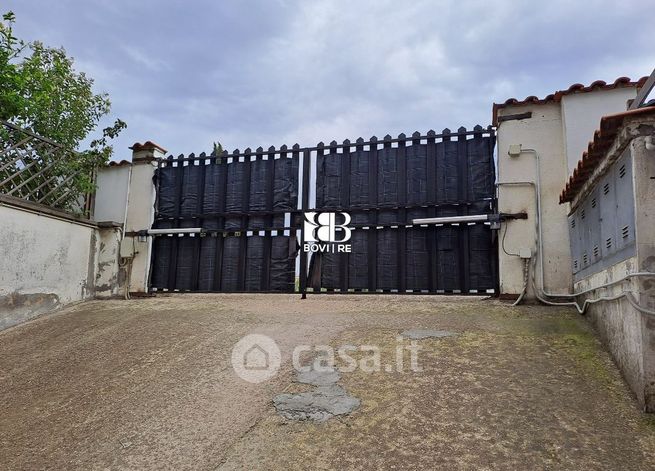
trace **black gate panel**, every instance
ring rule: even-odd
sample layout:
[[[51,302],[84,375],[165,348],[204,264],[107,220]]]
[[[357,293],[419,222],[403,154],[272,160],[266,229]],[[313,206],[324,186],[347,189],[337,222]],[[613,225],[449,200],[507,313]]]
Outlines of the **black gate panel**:
[[[157,190],[156,213],[153,229],[202,228],[202,233],[188,234],[159,235],[154,238],[150,285],[153,290],[177,291],[268,292],[293,292],[295,288],[295,261],[297,253],[296,231],[298,227],[298,169],[300,156],[298,145],[290,150],[284,146],[278,150],[271,148],[266,152],[260,148],[253,154],[248,148],[242,154],[238,150],[231,154],[170,157],[160,162],[155,177]]]
[[[345,140],[343,144],[317,145],[315,212],[347,212],[352,218],[352,253],[321,253],[313,255],[311,279],[313,292],[336,291],[481,293],[497,290],[497,268],[494,239],[489,225],[483,223],[417,227],[412,225],[412,220],[417,218],[490,214],[495,211],[495,166],[493,158],[495,139],[493,129],[476,126],[473,130],[459,129],[455,134],[446,129],[439,135],[431,131],[425,137],[416,132],[409,139],[402,133],[396,140],[387,135],[381,142],[374,138],[367,142],[359,139],[353,144]]]
[[[153,291],[231,292],[294,292],[296,284],[298,249],[296,234],[300,232],[303,212],[347,212],[351,217],[351,253],[299,253],[299,288],[301,292],[383,292],[474,293],[496,291],[498,281],[495,237],[487,223],[414,226],[411,221],[418,218],[486,214],[495,212],[494,130],[477,126],[472,130],[461,129],[421,135],[375,138],[304,148],[298,146],[228,152],[216,155],[170,157],[159,162],[155,177],[157,193],[154,229],[200,228],[202,232],[154,236],[150,286]]]

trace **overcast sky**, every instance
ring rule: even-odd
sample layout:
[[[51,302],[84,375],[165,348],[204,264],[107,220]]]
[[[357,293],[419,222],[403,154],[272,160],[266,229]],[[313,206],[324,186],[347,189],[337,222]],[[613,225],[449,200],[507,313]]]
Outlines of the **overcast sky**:
[[[94,78],[96,90],[109,92],[113,104],[112,119],[120,116],[129,126],[115,143],[115,159],[130,158],[129,144],[151,139],[175,154],[208,151],[217,139],[228,149],[288,144],[314,145],[318,142],[442,129],[491,123],[491,104],[511,97],[544,96],[577,82],[588,84],[597,79],[612,81],[621,75],[636,78],[649,74],[655,64],[655,29],[645,12],[645,0],[603,1],[496,1],[304,0],[106,0],[4,0],[1,9],[12,9],[17,14],[16,34],[23,39],[40,40],[51,46],[63,46],[75,60],[76,68]]]

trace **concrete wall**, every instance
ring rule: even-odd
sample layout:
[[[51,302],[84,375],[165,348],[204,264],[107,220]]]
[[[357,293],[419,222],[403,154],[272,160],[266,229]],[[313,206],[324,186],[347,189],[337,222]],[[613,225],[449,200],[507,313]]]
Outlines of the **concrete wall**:
[[[574,286],[576,292],[597,287],[636,272],[655,272],[655,151],[648,148],[655,137],[655,119],[650,118],[650,122],[636,121],[626,124],[613,145],[585,186],[590,187],[608,171],[626,149],[632,153],[636,239],[636,255],[579,281]],[[590,305],[587,311],[587,316],[610,351],[627,382],[645,411],[655,413],[655,315],[640,311],[625,298],[614,301],[605,301]],[[626,292],[631,294],[642,308],[655,311],[655,276],[649,277],[632,278],[607,288],[595,290],[577,299],[580,303],[586,298],[610,297]],[[572,204],[574,208],[582,205],[587,197],[584,187]]]
[[[124,295],[125,277],[125,272],[120,263],[120,256],[119,252],[122,233],[121,227],[110,227],[108,228],[100,228],[97,232],[97,244],[95,286],[95,298],[111,298]]]
[[[53,217],[3,203],[0,207],[0,245],[2,252],[0,256],[0,329],[14,325],[69,303],[93,297],[96,265],[97,230],[93,225]]]
[[[601,90],[563,96],[561,101],[562,119],[566,144],[567,162],[569,174],[572,173],[583,153],[587,149],[589,141],[593,138],[593,133],[598,128],[601,117],[607,115],[621,112],[627,110],[627,101],[634,98],[638,92],[635,87],[626,87],[609,90]]]
[[[536,182],[536,171],[535,156],[533,152],[524,152],[518,157],[508,156],[509,145],[521,144],[523,149],[535,149],[539,154],[540,163],[544,257],[546,290],[553,292],[569,292],[572,283],[566,207],[559,204],[559,195],[568,175],[561,112],[558,102],[540,105],[516,106],[501,110],[499,115],[520,113],[532,111],[532,117],[528,119],[505,121],[498,126],[498,159],[499,211],[504,212],[528,212],[528,219],[508,222],[501,227],[500,237],[505,239],[505,250],[511,254],[517,254],[521,248],[530,248],[534,254],[537,250],[535,189],[530,186],[503,186],[503,182]],[[519,294],[523,287],[523,262],[518,256],[506,254],[500,243],[499,259],[501,294]]]
[[[96,297],[112,297],[120,295],[123,279],[119,265],[119,245],[122,227],[109,224],[98,224],[40,205],[0,195],[0,306],[0,330],[17,324],[72,303]]]
[[[133,153],[134,164],[106,167],[99,171],[94,211],[95,222],[73,216],[48,207],[6,196],[0,195],[0,320],[0,330],[25,321],[68,304],[96,297],[101,298],[121,296],[128,290],[132,292],[146,292],[150,265],[151,238],[141,241],[133,237],[137,253],[133,260],[121,259],[120,244],[125,232],[137,231],[151,228],[154,216],[155,191],[153,179],[157,158],[163,156],[163,149],[146,145]],[[126,286],[130,271],[132,283]]]
[[[586,313],[587,318],[611,353],[613,358],[631,389],[635,394],[639,402],[643,404],[644,398],[644,390],[642,382],[644,369],[642,343],[642,314],[634,308],[624,297],[615,301],[609,301],[590,305]],[[632,257],[597,273],[592,275],[576,283],[574,287],[577,293],[621,278],[632,272],[637,271],[637,257]],[[611,297],[619,294],[624,290],[635,291],[636,281],[629,281],[598,291],[576,298],[581,305],[585,299],[593,299],[599,296]]]
[[[655,273],[655,145],[655,119],[647,123],[641,123],[632,129],[641,136],[632,140],[630,145],[633,156],[633,175],[636,199],[635,204],[635,215],[638,271]],[[655,316],[641,313],[641,341],[643,348],[643,370],[644,409],[650,412],[655,412]],[[655,277],[651,278],[642,278],[638,280],[637,299],[640,305],[655,312]]]

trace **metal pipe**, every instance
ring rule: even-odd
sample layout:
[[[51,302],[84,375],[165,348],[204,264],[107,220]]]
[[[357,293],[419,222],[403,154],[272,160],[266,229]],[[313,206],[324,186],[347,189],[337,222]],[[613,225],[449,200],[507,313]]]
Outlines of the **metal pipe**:
[[[415,225],[438,224],[454,224],[458,223],[479,222],[484,222],[489,221],[489,215],[485,214],[479,215],[457,216],[443,217],[425,218],[413,219],[412,222]]]
[[[174,234],[201,233],[203,228],[172,228],[170,229],[150,229],[146,231],[148,235],[159,235]]]
[[[638,303],[634,297],[633,293],[628,291],[623,291],[616,295],[584,300],[582,307],[575,301],[565,302],[555,302],[544,299],[539,294],[533,281],[532,285],[535,290],[535,294],[538,300],[547,305],[562,306],[574,306],[579,314],[584,314],[589,305],[604,301],[611,301],[620,299],[625,297],[634,308],[643,313],[648,315],[655,316],[655,311],[645,308]]]
[[[541,220],[541,194],[540,171],[540,154],[534,149],[529,148],[525,149],[521,148],[521,153],[525,152],[532,153],[535,157],[535,176],[536,182],[535,184],[537,200],[537,208],[536,215],[538,234],[538,253],[541,276],[540,282],[541,286],[541,290],[545,295],[553,297],[562,296],[568,296],[566,295],[549,294],[545,290],[545,270],[543,261],[544,257],[543,248],[543,236]]]
[[[576,295],[568,293],[563,293],[559,294],[546,292],[545,287],[545,273],[544,260],[543,239],[543,235],[541,219],[541,193],[540,170],[540,155],[535,149],[527,148],[521,148],[521,152],[533,153],[535,160],[535,183],[533,183],[536,195],[536,213],[537,235],[537,254],[539,261],[541,277],[540,280],[540,290],[543,295],[550,297],[575,297]],[[502,185],[507,185],[512,184],[512,182],[503,182]],[[520,182],[520,184],[525,184],[528,182]]]
[[[540,179],[540,154],[534,149],[521,149],[522,152],[529,152],[534,154],[536,167],[536,182],[535,187],[537,199],[537,209],[536,214],[537,225],[538,253],[541,276],[541,285],[538,291],[533,279],[533,287],[539,300],[543,301],[538,295],[540,294],[547,297],[558,298],[556,297],[573,298],[595,290],[610,286],[617,283],[624,281],[631,277],[650,276],[655,276],[655,274],[646,272],[641,272],[630,274],[618,280],[601,285],[597,287],[588,289],[577,293],[550,293],[545,290],[545,276],[543,244],[543,236],[541,220],[541,202]],[[587,305],[597,301],[593,300],[588,302],[586,300],[582,309],[578,306],[576,302],[570,302],[576,306],[580,313],[583,313]],[[603,300],[602,297],[597,300]]]

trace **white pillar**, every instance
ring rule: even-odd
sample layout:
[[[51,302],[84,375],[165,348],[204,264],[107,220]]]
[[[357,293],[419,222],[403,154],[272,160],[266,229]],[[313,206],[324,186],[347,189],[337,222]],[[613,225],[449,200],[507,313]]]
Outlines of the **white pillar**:
[[[129,184],[125,232],[127,234],[151,228],[154,221],[156,192],[153,180],[158,160],[165,156],[166,150],[148,140],[145,144],[136,143],[130,148],[133,152],[131,172]],[[148,283],[152,246],[152,238],[148,237],[141,240],[136,236],[126,236],[127,244],[132,240],[135,254],[130,267],[129,293],[146,293],[148,289]]]

